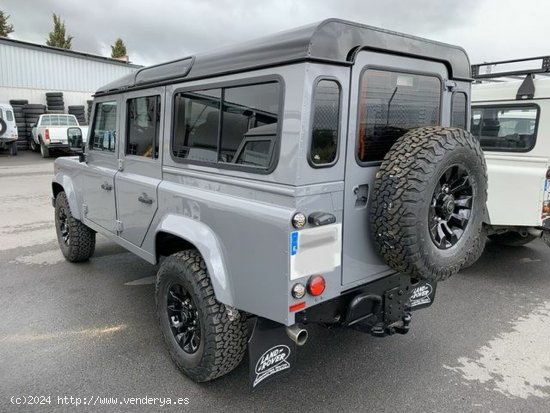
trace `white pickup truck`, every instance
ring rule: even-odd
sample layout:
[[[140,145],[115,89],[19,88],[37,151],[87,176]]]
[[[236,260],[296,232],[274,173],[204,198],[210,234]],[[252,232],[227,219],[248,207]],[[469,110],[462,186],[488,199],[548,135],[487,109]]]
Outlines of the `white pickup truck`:
[[[50,156],[50,150],[59,150],[67,152],[71,152],[70,146],[68,140],[68,133],[70,128],[81,128],[83,143],[85,143],[87,138],[88,130],[88,126],[80,126],[75,116],[66,114],[45,114],[40,116],[37,123],[33,128],[31,134],[31,149],[34,151],[40,151],[42,157],[46,158]]]

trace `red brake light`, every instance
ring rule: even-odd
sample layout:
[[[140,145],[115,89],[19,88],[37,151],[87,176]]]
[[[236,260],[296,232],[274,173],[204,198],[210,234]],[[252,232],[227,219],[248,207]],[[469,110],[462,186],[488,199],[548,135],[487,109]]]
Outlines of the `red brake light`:
[[[45,129],[45,140],[49,141],[50,139],[49,129]]]
[[[322,294],[325,290],[325,286],[326,286],[324,277],[320,275],[311,276],[308,282],[307,287],[309,293],[314,296],[318,296]]]

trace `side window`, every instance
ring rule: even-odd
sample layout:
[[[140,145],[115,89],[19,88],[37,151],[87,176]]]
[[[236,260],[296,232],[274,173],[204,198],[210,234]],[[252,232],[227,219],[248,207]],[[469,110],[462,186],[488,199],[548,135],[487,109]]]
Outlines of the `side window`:
[[[126,142],[126,154],[141,156],[149,158],[158,158],[158,152],[159,133],[160,123],[160,96],[152,96],[148,97],[141,97],[127,100],[127,119]]]
[[[267,169],[271,163],[273,150],[276,141],[280,91],[278,83],[267,83],[217,89],[182,92],[176,94],[174,105],[174,126],[172,142],[172,153],[174,157],[209,163],[219,163],[248,166]]]
[[[113,152],[115,151],[116,137],[117,105],[113,100],[108,102],[101,102],[96,104],[94,119],[92,130],[92,134],[89,145],[89,148],[95,150]]]
[[[221,141],[218,161],[226,163],[236,163],[244,165],[267,168],[270,162],[270,151],[272,146],[269,142],[270,136],[273,141],[276,134],[276,125],[278,121],[279,95],[279,85],[275,83],[267,83],[263,84],[251,85],[224,89]],[[258,133],[257,128],[261,128],[266,133]],[[264,127],[271,124],[271,127]]]
[[[515,105],[497,106],[477,107],[472,109],[471,131],[473,135],[477,137],[483,150],[492,151],[523,152],[530,151],[535,145],[537,134],[537,129],[539,114],[538,106],[526,104],[524,105]]]
[[[208,162],[215,162],[217,158],[217,147],[221,93],[220,88],[219,89],[207,90],[179,93],[175,97],[174,132],[172,146],[172,150],[173,156],[192,160]]]
[[[465,93],[461,92],[456,92],[452,94],[452,99],[451,126],[454,127],[464,129],[466,129],[467,125],[467,98]]]
[[[6,113],[6,120],[10,122],[12,122],[14,120],[13,115],[13,113],[9,110],[7,110]]]
[[[411,129],[426,126],[440,125],[440,103],[442,88],[440,79],[434,76],[394,72],[380,70],[368,69],[362,75],[360,90],[357,155],[360,162],[381,161],[396,140]]]
[[[330,165],[336,160],[338,144],[339,123],[340,109],[340,86],[335,80],[321,80],[317,84],[314,91],[312,133],[310,153],[310,160],[315,166]]]
[[[40,123],[41,126],[51,126],[51,115],[46,115],[48,116],[42,116]]]

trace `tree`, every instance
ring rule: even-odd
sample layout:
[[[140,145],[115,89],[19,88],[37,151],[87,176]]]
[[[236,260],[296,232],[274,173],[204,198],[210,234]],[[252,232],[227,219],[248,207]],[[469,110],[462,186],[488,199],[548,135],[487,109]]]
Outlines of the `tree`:
[[[112,51],[111,56],[113,58],[123,58],[127,56],[127,50],[125,45],[122,39],[118,38],[113,46],[111,46]]]
[[[8,35],[14,31],[13,29],[13,25],[8,24],[7,22],[10,16],[5,14],[4,12],[0,10],[0,37],[8,37]]]
[[[66,49],[71,49],[72,45],[72,41],[73,37],[66,34],[65,24],[60,17],[53,13],[53,22],[54,24],[53,31],[49,33],[49,37],[46,43],[48,46]]]

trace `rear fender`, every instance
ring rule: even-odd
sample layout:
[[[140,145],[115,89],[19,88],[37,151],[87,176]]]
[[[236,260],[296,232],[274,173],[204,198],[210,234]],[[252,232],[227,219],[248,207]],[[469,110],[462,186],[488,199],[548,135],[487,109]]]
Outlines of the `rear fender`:
[[[234,306],[234,297],[232,291],[232,287],[223,256],[221,244],[211,228],[201,222],[188,217],[170,214],[163,218],[157,227],[155,233],[164,232],[178,237],[186,241],[195,246],[202,256],[206,264],[211,280],[217,300],[229,306]]]

